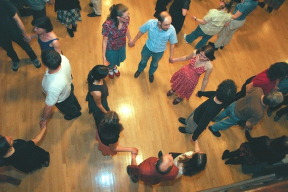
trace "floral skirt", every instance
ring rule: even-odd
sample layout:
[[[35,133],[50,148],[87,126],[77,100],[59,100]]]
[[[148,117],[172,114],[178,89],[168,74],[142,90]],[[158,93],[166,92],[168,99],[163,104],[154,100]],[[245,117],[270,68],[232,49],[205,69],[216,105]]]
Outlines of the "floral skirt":
[[[74,9],[68,10],[58,10],[57,13],[57,19],[60,23],[65,24],[66,27],[70,27],[68,26],[73,25],[75,26],[78,21],[82,21],[80,11],[80,9],[78,8]]]

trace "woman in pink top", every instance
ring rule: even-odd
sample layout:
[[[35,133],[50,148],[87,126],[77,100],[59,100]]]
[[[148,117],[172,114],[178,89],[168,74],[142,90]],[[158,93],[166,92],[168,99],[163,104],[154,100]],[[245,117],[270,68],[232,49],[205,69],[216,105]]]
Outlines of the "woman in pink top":
[[[272,90],[277,89],[277,85],[279,82],[279,80],[283,78],[288,76],[288,64],[285,62],[279,62],[272,64],[269,68],[260,73],[255,76],[253,76],[246,80],[246,81],[242,86],[241,91],[236,94],[236,99],[234,100],[238,100],[246,95],[246,91],[254,87],[258,87],[262,88],[263,92],[265,95],[272,91]]]
[[[189,64],[184,66],[172,76],[171,81],[170,79],[171,85],[171,89],[167,92],[167,96],[172,96],[175,92],[178,96],[173,100],[173,104],[175,105],[182,101],[185,97],[188,100],[192,94],[198,82],[199,78],[201,74],[205,73],[202,83],[201,90],[199,91],[204,91],[209,79],[209,77],[213,67],[211,61],[215,59],[214,52],[214,48],[209,45],[205,45],[200,49],[194,51],[191,55],[184,56],[177,58],[171,58],[169,63],[174,63],[174,62],[190,60]]]

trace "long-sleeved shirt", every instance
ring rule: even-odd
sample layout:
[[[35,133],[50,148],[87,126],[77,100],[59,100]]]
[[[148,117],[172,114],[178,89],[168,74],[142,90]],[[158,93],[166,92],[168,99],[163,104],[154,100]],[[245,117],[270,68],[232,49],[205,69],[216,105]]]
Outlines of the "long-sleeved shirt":
[[[205,96],[209,98],[208,100],[207,100],[196,108],[194,112],[194,119],[193,117],[194,122],[198,125],[192,136],[193,141],[197,140],[200,135],[206,128],[209,123],[225,106],[225,104],[217,104],[214,100],[214,96],[215,98],[216,91],[209,91],[207,92],[201,92],[197,94],[200,96]]]

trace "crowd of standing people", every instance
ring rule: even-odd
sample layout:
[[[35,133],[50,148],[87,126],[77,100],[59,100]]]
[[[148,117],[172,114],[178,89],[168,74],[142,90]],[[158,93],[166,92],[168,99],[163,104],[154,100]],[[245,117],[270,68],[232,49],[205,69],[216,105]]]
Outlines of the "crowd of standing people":
[[[287,105],[287,92],[288,64],[284,62],[276,62],[262,72],[248,79],[237,94],[237,84],[231,79],[227,79],[220,83],[216,91],[205,91],[213,66],[212,62],[215,58],[214,54],[219,48],[223,49],[231,40],[234,33],[244,25],[247,16],[253,12],[257,6],[257,0],[244,0],[236,5],[233,14],[229,13],[233,2],[221,0],[218,8],[209,10],[207,14],[201,19],[191,16],[199,25],[190,35],[184,35],[184,39],[187,43],[191,43],[200,36],[204,37],[197,45],[191,54],[180,57],[174,57],[175,46],[178,42],[177,35],[181,30],[191,2],[190,0],[173,1],[168,14],[166,7],[170,1],[157,0],[156,6],[155,19],[150,19],[142,25],[134,38],[131,37],[129,29],[130,20],[128,7],[122,4],[115,4],[110,7],[110,12],[102,27],[102,51],[103,65],[97,65],[90,70],[87,78],[88,90],[86,98],[89,110],[95,120],[96,134],[99,149],[103,155],[115,155],[119,152],[131,152],[131,165],[127,165],[127,172],[133,182],[143,181],[146,185],[153,185],[168,180],[174,180],[182,175],[191,176],[204,170],[207,162],[207,155],[199,149],[198,139],[207,126],[209,131],[216,137],[221,137],[220,132],[234,125],[240,125],[246,130],[245,134],[248,141],[242,144],[239,149],[234,151],[224,150],[222,160],[227,159],[225,164],[250,164],[266,163],[270,164],[281,161],[288,152],[288,140],[286,135],[272,140],[267,136],[252,138],[249,132],[263,117],[267,110],[268,116],[283,105]],[[141,59],[134,75],[137,79],[147,66],[148,60],[152,57],[149,70],[149,81],[153,84],[154,76],[168,43],[170,47],[169,62],[190,61],[171,76],[171,89],[165,94],[169,97],[175,94],[174,105],[179,104],[185,97],[188,101],[195,89],[201,74],[205,74],[200,89],[196,94],[199,98],[204,96],[209,98],[196,108],[187,118],[181,117],[177,120],[183,125],[177,130],[184,134],[192,134],[192,140],[195,144],[195,150],[183,153],[172,152],[164,155],[160,150],[158,157],[151,157],[138,164],[136,158],[139,150],[135,147],[124,147],[119,144],[120,133],[124,128],[117,113],[109,108],[108,102],[109,90],[105,78],[113,79],[120,76],[119,66],[126,58],[126,44],[128,39],[128,47],[134,47],[137,40],[147,32],[148,38],[141,52]],[[42,81],[43,92],[46,96],[42,115],[39,123],[41,130],[38,136],[31,140],[25,141],[20,139],[14,140],[10,137],[0,135],[0,166],[10,165],[25,173],[30,173],[42,167],[48,167],[50,160],[49,152],[37,146],[46,132],[47,122],[52,116],[55,105],[64,116],[64,119],[69,121],[81,116],[81,107],[75,95],[70,61],[62,52],[59,39],[54,32],[50,18],[46,16],[45,6],[46,2],[42,4],[41,9],[33,12],[34,35],[28,35],[15,7],[6,0],[0,0],[0,25],[9,27],[0,28],[0,45],[12,60],[12,71],[18,71],[20,61],[12,45],[12,40],[23,48],[36,68],[40,68],[41,64],[28,42],[35,38],[38,42],[41,50],[41,58],[43,65],[47,68]],[[80,4],[79,0],[69,0],[69,4],[62,0],[56,0],[54,5],[58,20],[65,26],[71,38],[77,30],[77,22],[81,21]],[[102,4],[95,0],[91,1],[94,12],[87,15],[90,17],[101,16],[101,9],[96,7]],[[288,114],[287,106],[277,111],[274,121],[278,121],[283,114]],[[218,38],[215,44],[207,41],[217,34]],[[216,122],[212,125],[208,126],[211,121]],[[262,153],[270,154],[267,158]],[[34,5],[29,5],[32,10]]]

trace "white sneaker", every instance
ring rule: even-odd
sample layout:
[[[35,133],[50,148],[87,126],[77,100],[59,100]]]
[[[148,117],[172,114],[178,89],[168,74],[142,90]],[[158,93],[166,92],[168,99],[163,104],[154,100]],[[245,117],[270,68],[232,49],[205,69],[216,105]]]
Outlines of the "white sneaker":
[[[184,37],[184,39],[185,43],[189,43],[186,41],[186,38],[187,34],[185,32]]]

